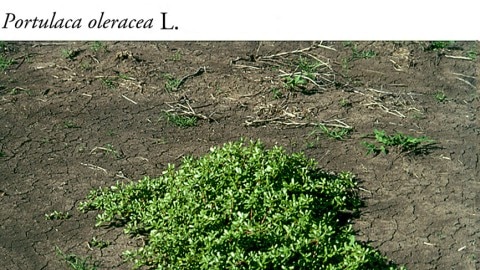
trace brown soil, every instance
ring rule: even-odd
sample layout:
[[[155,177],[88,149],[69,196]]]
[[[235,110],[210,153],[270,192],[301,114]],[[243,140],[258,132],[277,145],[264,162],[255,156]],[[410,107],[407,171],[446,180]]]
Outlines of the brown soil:
[[[480,269],[480,219],[479,108],[479,60],[462,59],[470,51],[480,52],[479,42],[459,42],[447,49],[425,50],[428,42],[325,42],[313,48],[311,42],[108,42],[95,51],[93,42],[18,42],[3,44],[0,54],[16,62],[0,74],[0,263],[3,269],[66,269],[68,264],[55,253],[55,248],[100,262],[100,269],[130,269],[132,265],[122,262],[121,251],[141,245],[141,241],[124,236],[120,228],[95,228],[95,213],[82,214],[76,208],[91,189],[110,186],[117,181],[130,181],[161,174],[168,163],[179,163],[184,155],[203,155],[210,147],[243,137],[260,139],[269,146],[277,144],[292,152],[303,151],[328,171],[352,171],[361,182],[361,194],[366,204],[359,219],[353,221],[359,240],[368,242],[394,261],[411,269]],[[436,147],[424,154],[392,152],[375,156],[366,154],[366,148],[361,144],[374,129],[420,136],[424,135],[437,141]],[[293,64],[300,56],[311,60],[313,56],[329,64],[321,73],[330,81],[318,79],[318,87],[310,83],[305,89],[286,89],[281,72],[295,72]],[[346,124],[355,128],[351,136],[343,140],[335,140],[314,131],[314,123]],[[186,128],[178,127],[168,121],[164,111],[190,111],[189,105],[198,117],[198,125]],[[178,79],[191,74],[178,89],[166,90],[167,74]],[[47,220],[44,215],[55,211],[68,212],[72,215],[69,219]],[[87,246],[93,238],[112,241],[104,250]],[[446,99],[441,103],[434,97],[437,92],[444,92]],[[205,73],[196,72],[205,66]],[[311,47],[308,51],[294,51]]]

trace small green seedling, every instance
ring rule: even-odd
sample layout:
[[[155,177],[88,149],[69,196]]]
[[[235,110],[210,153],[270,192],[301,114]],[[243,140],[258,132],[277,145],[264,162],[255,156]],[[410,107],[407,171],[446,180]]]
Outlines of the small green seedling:
[[[31,94],[32,96],[32,92],[31,90],[19,87],[15,87],[13,88],[9,91],[10,96],[11,95],[16,95],[22,93],[24,93],[30,96]]]
[[[170,74],[165,74],[164,76],[166,80],[165,84],[165,88],[167,91],[168,92],[172,92],[177,90],[181,83],[181,80],[179,79],[177,79]]]
[[[473,50],[470,50],[466,52],[466,56],[472,60],[476,60],[476,59],[478,55],[478,53],[477,52]]]
[[[352,102],[351,102],[348,100],[344,98],[342,98],[339,102],[340,106],[344,108],[350,107],[352,106]]]
[[[285,85],[287,89],[292,90],[306,86],[308,83],[308,81],[302,75],[296,74],[298,75],[292,75],[285,77],[284,82]]]
[[[67,219],[71,217],[71,214],[68,212],[63,212],[55,210],[55,211],[52,212],[48,214],[45,214],[45,219],[48,220],[63,220]]]
[[[123,156],[122,152],[115,149],[113,145],[111,144],[106,144],[105,147],[95,147],[89,152],[92,153],[93,153],[97,151],[97,150],[101,150],[108,154],[112,155],[113,157],[117,159],[121,159]]]
[[[425,51],[432,51],[448,49],[448,48],[453,46],[455,43],[455,41],[430,41],[425,49]]]
[[[312,131],[311,135],[315,134],[319,132],[320,132],[326,135],[331,138],[338,140],[342,140],[346,138],[351,132],[352,130],[351,128],[337,127],[329,128],[326,126],[322,124],[321,124],[317,126],[317,128]]]
[[[14,60],[8,58],[2,55],[0,55],[0,70],[2,71],[6,71],[11,65],[15,63]]]
[[[283,98],[283,93],[278,88],[275,88],[271,89],[272,94],[274,99],[279,99]]]
[[[75,60],[76,57],[80,54],[80,50],[76,49],[78,50],[66,49],[62,49],[61,53],[63,57],[64,58],[70,60]]]
[[[126,74],[121,73],[117,76],[121,79],[126,80],[130,80],[135,79],[131,77]]]
[[[387,135],[385,131],[381,130],[374,130],[374,134],[377,144],[366,142],[361,143],[367,148],[367,155],[372,153],[376,155],[382,152],[382,153],[387,154],[389,151],[390,147],[395,147],[402,152],[412,153],[416,154],[423,153],[428,149],[428,147],[436,143],[434,140],[432,140],[425,136],[418,137],[414,137],[409,135],[405,135],[399,132],[398,132],[393,135]]]
[[[366,155],[372,154],[377,155],[380,153],[382,153],[387,154],[387,150],[384,145],[382,145],[378,146],[372,143],[366,142],[362,142],[363,145],[367,148],[367,152]]]
[[[77,270],[96,270],[97,267],[94,262],[93,264],[89,262],[90,258],[82,258],[74,254],[66,254],[63,252],[57,247],[55,248],[56,252],[57,256],[58,256],[67,263],[70,268],[70,269]]]
[[[434,96],[437,102],[442,103],[446,100],[447,97],[446,96],[444,92],[440,91],[438,92],[436,92]]]
[[[303,75],[299,74],[294,74],[296,75],[292,75],[285,77],[284,82],[287,89],[292,90],[299,88],[305,87],[308,83],[307,79],[305,79]]]
[[[65,121],[64,121],[63,125],[64,127],[69,129],[76,128],[80,128],[80,126],[76,125],[73,121],[69,120]]]
[[[113,89],[117,87],[117,83],[112,79],[108,78],[102,78],[101,80],[103,85],[110,89]]]
[[[367,59],[372,58],[376,56],[376,52],[372,50],[359,50],[357,46],[355,45],[351,47],[352,51],[352,54],[349,60],[352,61],[359,59]]]
[[[178,50],[172,55],[171,60],[174,61],[180,61],[182,59],[182,55],[180,51]]]
[[[100,50],[107,51],[106,47],[107,46],[100,41],[95,41],[90,45],[90,49],[94,52],[99,52]]]
[[[119,159],[123,156],[121,154],[118,150],[116,150],[112,144],[106,144],[105,148],[107,152],[111,154],[111,155],[117,159]]]
[[[110,241],[106,241],[104,240],[98,239],[95,237],[94,237],[88,242],[88,246],[91,248],[95,248],[102,249],[107,247],[111,244]]]
[[[176,114],[174,113],[166,112],[165,114],[167,118],[168,121],[176,126],[184,128],[196,126],[197,124],[197,118],[193,116],[188,116]]]
[[[296,64],[295,71],[288,75],[284,77],[284,84],[287,89],[292,90],[301,89],[303,92],[309,83],[316,84],[316,79],[321,67],[326,65],[317,60],[310,60],[301,56]]]

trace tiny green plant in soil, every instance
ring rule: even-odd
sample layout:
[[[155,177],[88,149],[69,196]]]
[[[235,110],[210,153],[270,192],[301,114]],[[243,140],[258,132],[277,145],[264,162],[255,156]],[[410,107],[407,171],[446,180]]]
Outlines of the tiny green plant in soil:
[[[168,92],[172,92],[177,90],[180,85],[181,81],[180,79],[177,79],[170,74],[165,74],[164,76],[166,80],[165,84],[165,88],[167,91]]]
[[[107,247],[111,244],[110,241],[107,241],[93,237],[88,243],[89,248],[95,248],[102,249]]]
[[[90,262],[89,258],[83,258],[78,256],[74,254],[66,254],[57,247],[55,248],[57,256],[59,256],[62,260],[66,262],[69,267],[69,269],[78,270],[95,270],[98,268],[95,264]]]
[[[478,55],[478,53],[477,52],[473,50],[470,50],[466,52],[466,57],[470,58],[472,60],[476,60],[476,59]]]
[[[64,127],[69,129],[76,128],[80,128],[80,126],[79,126],[72,121],[70,120],[66,120],[68,121],[64,121],[63,125]]]
[[[309,83],[315,82],[319,70],[324,64],[316,60],[311,60],[304,57],[300,57],[296,63],[295,71],[290,74],[284,78],[284,84],[287,89],[291,90],[295,90],[299,89],[303,91],[307,87]]]
[[[3,71],[7,70],[11,65],[15,63],[14,60],[11,59],[1,54],[0,55],[0,70]]]
[[[62,48],[61,53],[63,57],[64,58],[70,60],[75,60],[76,57],[80,54],[80,50],[76,49],[63,49]]]
[[[311,135],[322,133],[333,139],[342,140],[346,138],[351,132],[352,130],[351,128],[337,127],[330,128],[322,124],[320,124],[312,131]]]
[[[4,41],[0,41],[0,51],[3,51],[7,49],[7,43]]]
[[[352,107],[352,102],[351,102],[347,99],[343,98],[339,101],[339,105],[344,108]]]
[[[454,46],[455,42],[456,41],[430,41],[426,47],[425,48],[426,51],[432,51],[448,49],[450,47]]]
[[[119,159],[122,157],[122,154],[117,150],[115,148],[112,144],[106,144],[104,148],[103,148],[107,153],[111,154],[114,158]]]
[[[93,52],[97,52],[102,51],[106,52],[107,50],[106,46],[103,42],[99,41],[95,41],[91,43],[90,48]]]
[[[178,168],[170,164],[160,177],[154,178],[146,177],[139,181],[127,183],[118,183],[112,187],[93,190],[79,206],[80,211],[98,210],[96,226],[119,224],[124,225],[124,232],[133,236],[142,236],[146,239],[142,247],[124,251],[123,256],[139,268],[144,266],[157,269],[364,269],[398,269],[396,266],[367,244],[357,241],[349,219],[357,214],[362,203],[357,194],[357,183],[351,172],[331,173],[320,170],[315,161],[307,158],[301,153],[288,154],[280,147],[267,148],[259,141],[247,143],[242,140],[211,148],[210,152],[201,158],[186,157]]]
[[[441,91],[437,92],[436,92],[434,96],[437,102],[442,103],[447,99],[447,97],[445,93]]]
[[[176,114],[177,113],[166,112],[165,114],[167,118],[168,121],[176,126],[184,128],[196,126],[197,124],[197,118],[194,116],[188,116]]]
[[[358,49],[357,45],[355,44],[349,47],[351,47],[351,55],[349,59],[349,61],[353,61],[359,59],[367,59],[372,58],[376,56],[376,52],[372,50],[362,50]]]
[[[174,61],[180,61],[182,59],[182,55],[181,51],[177,50],[171,57],[171,60]]]
[[[102,78],[101,80],[103,85],[110,89],[113,89],[117,87],[117,84],[114,79],[108,78]]]
[[[277,88],[272,88],[271,90],[273,98],[275,99],[279,99],[283,98],[284,95],[283,95],[282,91]]]
[[[372,154],[376,155],[380,153],[388,154],[392,146],[398,149],[402,152],[413,153],[415,154],[426,153],[429,148],[437,142],[425,136],[417,137],[406,135],[402,133],[398,132],[393,135],[388,135],[385,131],[381,130],[374,130],[374,137],[377,143],[373,143],[365,141],[361,143],[367,148],[367,155]]]
[[[54,210],[53,212],[46,214],[45,215],[45,219],[48,220],[63,220],[68,219],[72,216],[71,215],[69,212],[65,212]]]

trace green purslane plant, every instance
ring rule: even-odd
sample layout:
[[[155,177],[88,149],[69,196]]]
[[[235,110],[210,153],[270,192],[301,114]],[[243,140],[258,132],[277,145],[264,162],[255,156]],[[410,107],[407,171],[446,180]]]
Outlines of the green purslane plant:
[[[361,142],[367,149],[367,155],[372,153],[376,155],[377,154],[382,153],[386,154],[389,152],[389,148],[394,147],[398,148],[402,152],[413,153],[415,154],[424,153],[436,143],[435,141],[425,136],[416,137],[398,132],[392,135],[388,135],[385,131],[375,129],[373,134],[376,140],[380,145],[368,142]]]
[[[138,182],[128,183],[118,183],[114,186],[91,191],[86,200],[79,205],[81,211],[100,210],[96,225],[122,224],[126,233],[145,236],[146,242],[141,248],[124,252],[125,257],[132,261],[136,267],[147,266],[159,269],[396,269],[379,252],[355,240],[354,233],[346,218],[358,212],[361,202],[356,193],[357,184],[351,173],[345,172],[334,174],[319,170],[315,161],[307,159],[302,153],[287,154],[281,147],[265,148],[260,141],[246,143],[242,140],[212,148],[208,154],[199,158],[187,157],[178,168],[170,164],[159,178],[146,177]]]

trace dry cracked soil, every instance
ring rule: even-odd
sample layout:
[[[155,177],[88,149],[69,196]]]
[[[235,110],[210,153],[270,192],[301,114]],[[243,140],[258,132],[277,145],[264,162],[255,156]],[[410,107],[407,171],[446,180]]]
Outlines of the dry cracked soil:
[[[98,263],[98,269],[131,269],[131,264],[122,261],[121,251],[142,245],[141,239],[129,238],[118,228],[95,228],[95,213],[81,213],[76,209],[91,189],[110,186],[119,181],[134,181],[146,176],[159,176],[169,163],[179,164],[185,155],[202,156],[212,147],[243,138],[261,139],[267,146],[279,145],[291,152],[304,152],[327,171],[352,171],[360,181],[360,194],[365,203],[361,216],[352,221],[359,240],[369,243],[396,263],[411,269],[480,269],[480,234],[479,93],[479,42],[258,42],[79,42],[1,42],[0,49],[0,268],[11,270],[40,269],[68,269],[67,261],[57,254],[56,249]],[[383,130],[389,134],[399,132],[417,137],[425,136],[437,142],[419,153],[391,148],[388,153],[368,154],[364,142],[375,143],[370,135],[375,130]],[[319,126],[324,125],[334,135],[350,127],[352,131],[341,139],[330,138]],[[109,242],[102,250],[92,244],[93,239]]]

